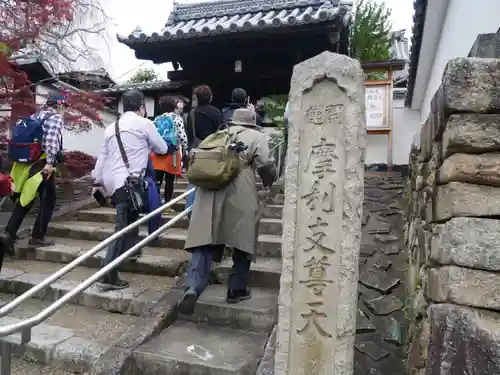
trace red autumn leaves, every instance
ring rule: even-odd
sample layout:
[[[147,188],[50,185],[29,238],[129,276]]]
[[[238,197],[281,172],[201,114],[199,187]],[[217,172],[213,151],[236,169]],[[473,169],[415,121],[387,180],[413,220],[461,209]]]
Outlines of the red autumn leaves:
[[[43,33],[54,28],[66,27],[74,17],[77,5],[76,1],[44,0],[3,0],[0,7],[0,130],[8,128],[20,118],[36,112],[38,108],[35,102],[35,86],[38,82],[31,82],[26,72],[23,71],[23,62],[28,57],[33,59],[34,54],[28,55],[26,51],[33,51],[37,48],[29,48],[32,43],[37,41]],[[104,100],[97,94],[90,92],[64,90],[70,109],[67,115],[67,126],[70,130],[81,131],[89,130],[94,124],[101,125],[101,119],[98,112],[104,108]],[[45,56],[40,56],[41,60]]]

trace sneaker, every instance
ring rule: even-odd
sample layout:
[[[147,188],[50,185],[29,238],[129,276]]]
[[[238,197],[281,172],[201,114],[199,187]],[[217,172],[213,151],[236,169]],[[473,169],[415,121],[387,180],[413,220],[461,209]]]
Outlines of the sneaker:
[[[132,261],[136,261],[143,255],[142,252],[143,251],[139,251],[134,254],[130,256],[129,255],[129,260]]]
[[[50,247],[55,245],[55,242],[51,240],[42,239],[36,238],[31,238],[29,241],[28,246],[33,248],[44,247]]]
[[[115,282],[113,282],[107,278],[106,277],[100,280],[97,284],[97,286],[105,291],[114,290],[120,290],[125,289],[129,287],[129,283],[126,281],[118,278]]]
[[[242,301],[251,298],[251,290],[247,288],[246,290],[228,290],[226,302],[230,304],[234,304]]]
[[[191,287],[187,289],[182,298],[178,303],[177,305],[178,311],[180,314],[187,315],[193,315],[194,313],[195,306],[198,299],[198,295],[194,288]]]

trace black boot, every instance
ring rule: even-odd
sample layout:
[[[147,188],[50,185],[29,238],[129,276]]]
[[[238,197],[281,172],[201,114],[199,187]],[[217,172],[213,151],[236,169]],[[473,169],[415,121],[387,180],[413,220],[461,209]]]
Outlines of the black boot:
[[[189,287],[185,292],[181,300],[178,301],[177,308],[179,313],[185,315],[192,315],[194,314],[195,306],[199,296],[195,289],[193,287]]]
[[[0,238],[0,244],[2,247],[2,251],[3,253],[13,257],[15,256],[15,250],[14,246],[15,244],[16,238],[7,233],[4,233]]]
[[[251,298],[251,290],[248,288],[244,290],[233,290],[229,289],[227,293],[227,297],[226,301],[230,304],[234,304],[242,301]]]

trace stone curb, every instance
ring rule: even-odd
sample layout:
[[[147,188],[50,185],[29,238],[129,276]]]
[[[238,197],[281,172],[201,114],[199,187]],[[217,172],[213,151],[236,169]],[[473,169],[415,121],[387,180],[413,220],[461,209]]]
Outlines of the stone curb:
[[[134,361],[132,357],[132,351],[174,323],[177,319],[177,315],[176,306],[184,291],[185,278],[180,278],[174,287],[163,295],[153,306],[142,313],[142,324],[134,324],[106,351],[92,367],[87,375],[120,375],[127,372],[127,369],[133,368]]]

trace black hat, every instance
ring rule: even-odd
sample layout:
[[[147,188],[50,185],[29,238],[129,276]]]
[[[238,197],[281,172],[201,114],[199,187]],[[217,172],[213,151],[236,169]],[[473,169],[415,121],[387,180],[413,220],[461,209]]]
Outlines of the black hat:
[[[232,92],[231,100],[233,103],[244,104],[247,98],[247,95],[246,91],[242,88],[235,88]]]
[[[131,111],[137,111],[139,110],[141,106],[143,106],[145,102],[145,98],[142,92],[138,90],[134,89],[134,90],[127,91],[123,96],[122,98],[123,104],[123,110],[124,112]]]

